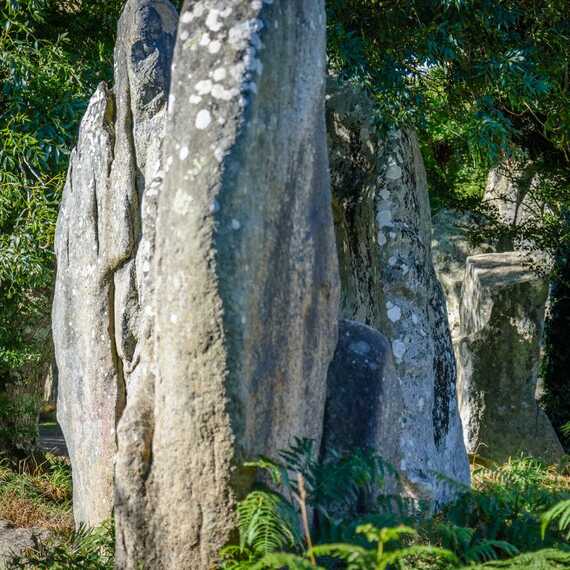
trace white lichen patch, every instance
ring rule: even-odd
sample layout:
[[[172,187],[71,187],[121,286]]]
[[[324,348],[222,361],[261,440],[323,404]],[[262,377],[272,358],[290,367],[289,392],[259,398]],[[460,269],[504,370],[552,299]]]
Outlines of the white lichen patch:
[[[392,256],[388,259],[388,263],[390,266],[394,266],[397,264],[398,260],[398,258],[394,256]]]
[[[377,222],[380,227],[391,227],[393,224],[392,218],[392,214],[391,210],[385,209],[379,211],[377,215]]]
[[[402,176],[402,170],[393,158],[390,158],[389,163],[388,161],[389,166],[386,172],[386,176],[387,180],[399,180]]]
[[[204,130],[208,128],[212,121],[212,117],[210,112],[206,109],[201,109],[198,113],[196,117],[195,124],[196,128],[200,130]]]
[[[224,80],[227,76],[227,72],[225,68],[221,67],[219,67],[214,71],[212,76],[214,80],[214,81],[219,82]]]
[[[222,162],[225,154],[225,152],[223,148],[216,148],[214,151],[214,156],[216,160],[220,163]]]
[[[222,44],[219,40],[213,40],[208,47],[208,51],[212,54],[216,54],[217,53],[221,50]]]
[[[178,213],[182,215],[186,215],[189,211],[192,204],[193,199],[184,189],[179,189],[176,193],[173,206],[174,210]]]
[[[208,33],[204,33],[201,37],[199,43],[200,46],[205,47],[209,45],[211,40],[210,37]]]
[[[202,99],[203,98],[197,95],[191,95],[189,99],[189,102],[193,105],[195,105],[201,103]]]
[[[390,321],[395,322],[399,321],[401,317],[401,310],[399,306],[395,305],[390,309],[388,310],[387,314]]]
[[[211,31],[216,32],[220,31],[223,27],[223,23],[219,20],[220,16],[220,12],[215,9],[211,9],[206,19],[206,25]]]
[[[236,231],[240,229],[241,227],[241,223],[236,219],[232,219],[231,226],[234,231]]]
[[[195,84],[195,90],[201,95],[205,95],[209,94],[212,90],[213,84],[211,80],[207,79],[206,80],[202,80]]]
[[[397,339],[392,342],[392,348],[393,354],[396,359],[401,360],[404,355],[406,351],[406,346],[404,342],[398,339]]]
[[[229,89],[225,89],[222,85],[216,84],[212,89],[211,95],[216,99],[228,101],[239,94],[239,90],[236,88]]]
[[[188,146],[184,145],[183,145],[180,150],[179,155],[180,160],[184,161],[189,155],[189,150]]]
[[[378,236],[377,240],[379,245],[382,246],[383,246],[387,243],[387,239],[383,232],[379,231],[381,232],[378,232]]]

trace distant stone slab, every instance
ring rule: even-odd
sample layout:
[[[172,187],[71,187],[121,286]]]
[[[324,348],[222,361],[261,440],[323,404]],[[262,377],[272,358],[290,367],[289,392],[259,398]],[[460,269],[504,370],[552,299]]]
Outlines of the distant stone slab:
[[[456,396],[456,370],[444,294],[436,276],[431,257],[431,216],[424,165],[414,132],[393,130],[386,135],[376,130],[372,102],[362,91],[331,81],[327,100],[327,115],[335,221],[341,280],[341,314],[343,318],[362,322],[382,332],[389,341],[401,394],[398,404],[398,456],[402,458],[396,467],[405,475],[411,495],[442,503],[453,497],[455,493],[438,474],[467,484],[470,480],[468,461],[463,441]],[[379,445],[393,446],[393,442],[384,440]]]
[[[547,282],[526,265],[524,256],[515,252],[476,255],[468,258],[461,305],[461,337],[459,342],[460,366],[459,390],[460,406],[468,452],[499,461],[522,453],[549,461],[560,460],[562,448],[548,419],[535,400],[545,302],[548,291]]]
[[[116,484],[117,556],[119,568],[209,569],[217,566],[219,551],[236,531],[236,500],[251,486],[251,475],[239,469],[243,460],[260,454],[273,455],[299,437],[312,438],[319,446],[322,435],[327,371],[337,340],[339,284],[331,205],[325,125],[325,12],[323,0],[277,2],[236,0],[231,3],[206,0],[185,2],[178,29],[164,147],[165,173],[157,204],[156,242],[152,274],[151,328],[155,365],[149,362],[129,396],[120,426]]]
[[[477,225],[478,221],[472,214],[451,210],[444,209],[439,211],[433,218],[432,245],[432,255],[434,267],[445,294],[451,335],[454,341],[460,336],[460,308],[467,257],[485,253],[491,253],[495,251],[493,246],[486,243],[474,245],[470,240],[470,231]]]

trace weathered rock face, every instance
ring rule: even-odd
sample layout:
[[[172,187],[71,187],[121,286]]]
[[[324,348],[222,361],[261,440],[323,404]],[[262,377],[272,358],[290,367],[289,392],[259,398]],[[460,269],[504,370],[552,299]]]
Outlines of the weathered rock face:
[[[440,502],[449,499],[450,490],[435,474],[440,473],[464,483],[469,481],[469,471],[457,406],[455,361],[447,319],[445,299],[431,260],[431,218],[423,163],[414,133],[397,131],[382,139],[374,129],[369,101],[359,93],[332,87],[329,95],[328,116],[335,217],[342,287],[341,308],[343,318],[361,321],[381,331],[390,340],[395,368],[402,395],[399,417],[400,428],[399,451],[402,458],[398,465],[414,494]]]
[[[127,385],[138,361],[136,349],[139,332],[139,290],[136,277],[144,268],[137,268],[135,259],[141,235],[141,200],[157,168],[170,75],[170,63],[177,21],[176,11],[168,0],[128,0],[120,20],[115,58],[115,87],[113,93],[102,83],[92,98],[81,124],[78,143],[72,154],[57,226],[56,242],[57,276],[53,309],[53,328],[56,357],[59,372],[58,417],[66,438],[73,467],[75,521],[95,525],[111,515],[113,495],[113,462],[116,449],[116,424],[124,408]]]
[[[5,568],[6,566],[13,567],[13,561],[14,557],[19,556],[26,550],[38,547],[39,542],[46,540],[50,535],[45,529],[33,528],[17,528],[5,521],[0,520],[0,568]]]
[[[491,253],[495,251],[493,245],[485,243],[474,245],[470,239],[470,232],[478,222],[473,215],[452,210],[441,210],[433,217],[432,246],[432,257],[437,276],[443,288],[446,300],[451,335],[454,342],[460,335],[460,312],[461,294],[465,273],[466,261],[469,256],[485,253]]]
[[[333,360],[328,370],[326,407],[322,449],[325,456],[329,449],[347,453],[359,448],[374,450],[395,465],[400,463],[399,447],[401,424],[402,395],[394,366],[391,347],[387,338],[375,329],[362,323],[342,319],[339,324],[339,339]]]
[[[523,452],[550,461],[559,459],[562,451],[553,429],[543,411],[538,407],[535,396],[547,287],[546,282],[524,265],[524,257],[514,252],[478,255],[468,258],[461,309],[460,372],[460,408],[465,431],[465,439],[469,452],[500,461]]]
[[[214,567],[219,549],[235,530],[235,499],[249,484],[235,468],[245,458],[287,447],[294,436],[311,438],[320,443],[324,412],[327,369],[337,342],[338,274],[330,197],[324,114],[325,43],[324,1],[256,2],[237,0],[230,4],[208,0],[185,3],[177,38],[165,147],[166,167],[164,183],[158,199],[154,269],[154,345],[157,367],[149,366],[120,424],[117,493],[118,567],[181,568],[206,569]]]
[[[501,223],[513,227],[520,226],[541,215],[545,207],[544,203],[533,190],[537,188],[538,180],[535,167],[530,163],[525,165],[505,163],[490,171],[485,189],[484,202]],[[512,239],[507,236],[497,246],[499,250],[512,247]]]

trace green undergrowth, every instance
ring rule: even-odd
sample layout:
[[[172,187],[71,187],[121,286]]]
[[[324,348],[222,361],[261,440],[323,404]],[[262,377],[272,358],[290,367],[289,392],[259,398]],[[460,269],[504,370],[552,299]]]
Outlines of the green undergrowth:
[[[98,570],[114,570],[114,548],[115,542],[113,525],[110,521],[97,528],[89,529],[83,526],[76,530],[55,535],[35,548],[29,550],[12,560],[6,570],[24,569],[29,570],[69,570],[73,569]]]
[[[434,516],[432,506],[401,498],[387,491],[397,489],[399,474],[380,457],[365,451],[357,451],[349,456],[330,454],[326,462],[316,461],[313,443],[299,439],[290,449],[280,452],[277,459],[261,458],[244,465],[245,470],[256,470],[258,482],[238,506],[239,541],[222,549],[220,570],[306,569],[357,570],[431,570],[504,568],[536,570],[570,568],[570,479],[566,466],[547,466],[533,459],[521,457],[499,466],[473,468],[473,489],[454,484],[458,499]],[[9,568],[46,569],[87,568],[95,570],[110,570],[114,564],[114,528],[109,522],[96,529],[73,529],[70,508],[71,488],[69,467],[65,461],[48,455],[45,461],[16,466],[3,461],[0,473],[0,504],[6,496],[16,496],[39,509],[43,517],[26,526],[45,526],[56,513],[67,518],[67,524],[52,526],[51,538],[13,561]]]
[[[372,454],[359,452],[348,457],[336,456],[323,465],[315,461],[311,442],[298,441],[291,449],[280,453],[277,461],[264,458],[246,465],[266,474],[258,485],[239,505],[240,542],[222,550],[222,570],[277,569],[287,568],[297,570],[313,568],[359,570],[482,568],[570,568],[570,481],[563,467],[550,467],[530,458],[512,459],[502,466],[473,468],[473,489],[454,484],[458,499],[434,516],[430,505],[408,501],[386,493],[398,483],[398,476],[390,466]],[[379,495],[373,489],[382,489]]]
[[[71,469],[68,460],[49,454],[35,455],[22,460],[4,458],[0,459],[0,520],[6,520],[18,527],[39,527],[58,532],[68,532],[73,528],[72,505]]]

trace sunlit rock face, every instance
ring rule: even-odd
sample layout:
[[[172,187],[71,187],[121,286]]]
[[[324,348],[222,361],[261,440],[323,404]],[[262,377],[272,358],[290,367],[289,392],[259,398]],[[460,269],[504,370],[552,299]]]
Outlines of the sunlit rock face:
[[[515,252],[478,255],[468,258],[461,305],[461,337],[459,341],[460,367],[459,387],[460,409],[465,431],[465,441],[470,453],[499,461],[523,453],[554,462],[561,457],[562,449],[551,425],[543,411],[538,407],[535,397],[545,305],[548,290],[547,283],[526,265],[524,256]]]
[[[454,344],[460,335],[460,308],[466,263],[469,256],[494,252],[495,248],[487,243],[479,243],[475,245],[472,241],[470,233],[479,221],[471,214],[445,209],[439,211],[433,218],[432,245],[432,257],[437,276],[443,288],[446,300],[450,330]]]
[[[74,512],[77,523],[97,524],[111,516],[113,501],[113,465],[116,448],[116,426],[123,410],[131,378],[138,365],[141,285],[145,268],[144,263],[136,265],[141,235],[141,206],[147,189],[160,170],[159,157],[170,76],[170,64],[177,22],[177,13],[168,0],[128,0],[120,20],[115,57],[115,86],[112,91],[102,83],[91,99],[81,124],[78,143],[72,153],[56,232],[57,276],[53,308],[53,333],[59,377],[58,396],[58,416],[69,449],[73,470]]]
[[[236,529],[235,502],[252,481],[238,467],[244,459],[286,448],[295,437],[308,437],[320,445],[325,402],[326,374],[337,340],[339,285],[330,193],[324,111],[325,49],[325,13],[323,0],[280,2],[241,0],[230,2],[205,0],[184,3],[177,37],[164,150],[165,177],[157,202],[156,246],[152,270],[153,363],[145,368],[135,391],[131,391],[120,426],[116,489],[118,567],[127,568],[211,569],[216,566],[220,547],[226,544]]]
[[[431,217],[423,162],[415,135],[407,131],[397,131],[381,134],[375,129],[372,102],[361,93],[331,82],[328,96],[327,113],[334,209],[341,280],[341,313],[343,318],[362,322],[382,332],[389,341],[401,397],[399,406],[397,452],[392,448],[393,442],[379,443],[396,459],[396,467],[402,471],[411,494],[443,503],[454,493],[438,474],[465,483],[469,483],[469,471],[456,400],[456,371],[444,295],[435,273],[431,257]]]

